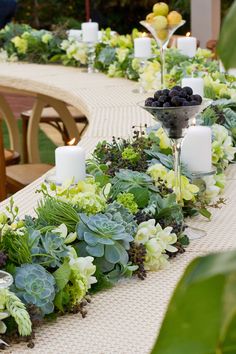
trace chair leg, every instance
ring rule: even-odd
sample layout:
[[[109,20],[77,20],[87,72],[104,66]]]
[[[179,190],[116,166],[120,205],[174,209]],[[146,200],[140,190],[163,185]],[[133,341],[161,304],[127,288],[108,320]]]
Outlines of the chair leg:
[[[0,111],[2,112],[4,119],[6,122],[8,128],[10,141],[10,147],[11,149],[20,153],[20,143],[17,122],[8,103],[2,94],[1,96],[0,94]]]

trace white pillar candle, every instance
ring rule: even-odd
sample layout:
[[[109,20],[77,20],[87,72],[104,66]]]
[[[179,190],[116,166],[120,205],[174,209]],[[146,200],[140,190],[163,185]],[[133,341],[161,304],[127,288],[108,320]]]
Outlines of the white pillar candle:
[[[201,78],[185,78],[183,79],[182,80],[182,87],[188,86],[188,87],[192,88],[193,92],[193,94],[198,94],[203,97],[204,95],[204,80]]]
[[[151,52],[151,38],[145,37],[141,37],[139,38],[135,38],[134,41],[134,56],[137,58],[150,58],[152,53]]]
[[[190,172],[210,172],[212,165],[212,159],[211,136],[211,130],[209,127],[201,126],[193,126],[189,128],[187,133],[183,141],[181,157],[182,161],[186,164]]]
[[[197,39],[194,37],[189,37],[185,36],[187,37],[181,37],[177,39],[177,47],[181,52],[183,54],[191,58],[195,56],[197,48]]]
[[[85,42],[89,42],[93,43],[98,41],[98,23],[94,22],[84,22],[86,23],[82,23],[82,40]]]
[[[71,39],[76,39],[77,41],[81,41],[82,37],[82,31],[80,30],[72,29],[68,31],[68,38]]]
[[[86,175],[85,168],[85,153],[84,149],[78,146],[61,146],[63,147],[58,147],[55,151],[56,173],[56,180],[58,183],[62,183],[69,179],[73,178],[76,183],[81,180],[84,180]]]

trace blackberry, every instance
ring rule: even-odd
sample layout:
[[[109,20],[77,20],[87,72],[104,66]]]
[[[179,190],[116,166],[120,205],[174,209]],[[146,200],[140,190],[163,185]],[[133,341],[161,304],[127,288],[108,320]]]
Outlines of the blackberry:
[[[171,104],[169,102],[165,102],[163,105],[163,107],[171,107]]]
[[[154,101],[155,100],[151,97],[150,97],[146,99],[145,102],[145,106],[152,106],[152,104]]]
[[[155,101],[150,105],[153,107],[161,107],[162,105],[159,101]]]
[[[197,101],[200,105],[202,102],[202,97],[200,95],[196,94],[195,95],[191,95],[191,99]]]
[[[169,89],[164,89],[163,91],[162,89],[162,94],[168,96],[170,91]]]
[[[157,101],[159,98],[162,94],[162,90],[159,90],[154,93],[154,97]]]
[[[171,89],[174,90],[181,91],[182,89],[182,87],[178,85],[175,86]]]
[[[174,89],[172,89],[169,93],[169,97],[179,96],[177,95],[179,95],[179,91]]]
[[[185,90],[188,96],[189,94],[189,96],[193,95],[193,91],[192,88],[185,86],[187,87],[183,87],[183,90]]]

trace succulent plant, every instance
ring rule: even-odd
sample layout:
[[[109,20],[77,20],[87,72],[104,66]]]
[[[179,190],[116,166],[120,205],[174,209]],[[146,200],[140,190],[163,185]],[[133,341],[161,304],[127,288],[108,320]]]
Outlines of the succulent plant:
[[[43,315],[52,313],[54,309],[53,301],[55,297],[55,280],[53,276],[44,269],[41,265],[35,264],[25,264],[16,269],[15,282],[15,287],[14,291],[24,303],[28,304],[32,304],[36,306],[41,310]]]
[[[106,214],[110,219],[120,224],[121,225],[123,225],[127,233],[132,234],[130,235],[135,234],[135,233],[137,229],[137,224],[135,220],[134,219],[134,215],[125,207],[117,202],[113,202],[112,204],[109,204],[105,212],[105,216]]]
[[[84,214],[80,214],[80,221],[77,227],[77,232],[79,240],[81,240],[81,247],[86,250],[87,254],[88,254],[97,258],[102,258],[106,261],[104,262],[114,266],[116,263],[127,264],[128,260],[128,255],[127,251],[129,248],[130,242],[132,242],[133,238],[131,234],[127,233],[125,227],[121,224],[113,220],[109,216],[102,214],[98,214],[94,216],[89,217]]]
[[[31,251],[33,259],[33,263],[38,263],[45,266],[54,267],[60,266],[62,259],[67,256],[69,251],[67,247],[64,242],[64,238],[57,233],[50,232],[48,231],[44,234],[40,234],[39,230],[35,230],[29,233],[29,239],[32,245]]]

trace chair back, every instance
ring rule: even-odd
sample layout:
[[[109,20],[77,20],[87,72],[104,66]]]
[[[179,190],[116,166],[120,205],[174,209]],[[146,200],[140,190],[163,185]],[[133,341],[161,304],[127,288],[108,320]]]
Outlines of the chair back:
[[[3,140],[2,125],[2,120],[0,117],[0,201],[5,200],[7,195],[6,190],[6,169],[5,165],[4,146]]]

